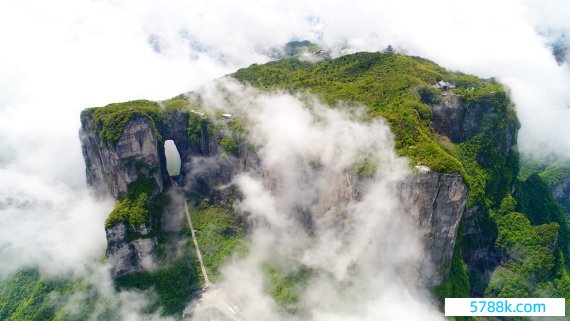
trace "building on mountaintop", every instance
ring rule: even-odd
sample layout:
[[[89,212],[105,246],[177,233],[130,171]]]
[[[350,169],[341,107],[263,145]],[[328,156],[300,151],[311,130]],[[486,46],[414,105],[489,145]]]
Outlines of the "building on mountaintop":
[[[395,51],[391,45],[387,45],[389,46],[387,48],[383,50],[383,53],[387,54],[391,54],[395,53]]]
[[[456,86],[454,84],[447,82],[443,80],[440,80],[440,81],[436,83],[435,87],[439,88],[444,91],[448,91],[456,88]]]

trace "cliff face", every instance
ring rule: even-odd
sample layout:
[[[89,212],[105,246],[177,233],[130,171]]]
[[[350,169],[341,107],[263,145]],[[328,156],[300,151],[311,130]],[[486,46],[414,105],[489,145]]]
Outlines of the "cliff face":
[[[87,183],[102,191],[107,191],[116,198],[126,196],[128,185],[138,180],[140,174],[151,179],[157,184],[157,194],[164,190],[166,169],[163,162],[164,152],[161,147],[150,123],[146,118],[137,117],[132,119],[124,128],[123,133],[115,147],[102,142],[93,127],[93,116],[88,114],[81,117],[82,128],[80,132],[83,153],[86,164]]]
[[[518,153],[515,148],[519,126],[516,116],[510,115],[507,107],[510,103],[505,93],[492,91],[475,101],[451,94],[445,95],[439,105],[432,106],[432,121],[434,130],[438,135],[462,148],[462,144],[469,146],[470,150],[475,156],[465,163],[475,161],[479,169],[470,168],[471,174],[484,171],[488,176],[482,183],[476,196],[472,199],[472,203],[465,211],[463,223],[463,243],[461,247],[464,261],[468,264],[469,274],[482,281],[483,287],[495,267],[499,265],[502,259],[501,254],[496,248],[497,229],[495,224],[489,217],[489,207],[497,208],[505,195],[510,193],[514,190],[518,168]],[[473,288],[472,293],[483,296],[482,289]]]
[[[401,198],[408,214],[412,216],[419,226],[420,232],[424,235],[426,247],[431,263],[426,265],[427,269],[434,268],[428,276],[431,285],[440,285],[445,276],[449,275],[453,253],[461,220],[464,210],[468,194],[468,190],[460,174],[445,174],[432,172],[411,176],[401,187]]]
[[[142,181],[150,182],[153,189],[149,196],[150,201],[160,195],[173,182],[180,185],[187,184],[186,188],[203,195],[208,195],[212,189],[211,182],[225,180],[226,184],[237,169],[239,161],[233,158],[227,159],[207,171],[197,169],[202,166],[193,162],[195,157],[203,158],[220,154],[221,148],[218,143],[220,137],[229,133],[218,133],[211,137],[207,122],[199,113],[188,111],[168,111],[164,110],[161,115],[162,121],[152,123],[148,118],[140,116],[133,117],[125,124],[121,135],[116,144],[102,141],[93,121],[93,112],[82,113],[80,136],[86,167],[87,183],[103,193],[109,193],[116,199],[122,199],[132,192],[131,187]],[[151,266],[154,260],[153,254],[158,243],[157,236],[159,227],[160,213],[150,213],[150,218],[138,227],[123,223],[116,223],[106,227],[107,247],[106,257],[111,264],[111,273],[114,278],[127,274],[140,271]],[[171,179],[168,174],[164,146],[165,140],[174,140],[183,165],[179,176]],[[255,158],[244,151],[241,162],[243,166],[249,168],[256,165]],[[189,124],[194,116],[196,137],[189,139]],[[188,173],[192,173],[196,177],[187,178]]]
[[[505,89],[495,81],[448,71],[425,59],[394,54],[359,53],[314,63],[285,59],[241,69],[231,76],[260,90],[316,94],[322,102],[331,106],[348,102],[362,105],[368,119],[381,117],[389,124],[393,134],[396,152],[418,166],[419,171],[398,185],[402,206],[424,237],[426,264],[422,275],[438,298],[497,295],[519,291],[519,283],[525,286],[529,297],[544,292],[537,284],[550,285],[555,283],[549,275],[562,275],[545,265],[538,273],[530,274],[525,271],[554,260],[563,238],[553,225],[533,227],[532,212],[547,213],[532,206],[520,211],[523,197],[517,181],[519,156],[515,147],[519,125],[514,108]],[[160,269],[172,263],[161,257],[166,231],[156,219],[161,213],[149,204],[150,219],[141,225],[139,220],[125,220],[120,211],[125,208],[146,217],[137,202],[148,193],[149,203],[159,199],[171,183],[167,173],[163,141],[173,139],[184,164],[180,177],[174,179],[184,190],[194,206],[196,218],[202,219],[199,237],[207,234],[206,243],[224,244],[208,234],[220,215],[231,222],[226,230],[211,232],[230,234],[228,242],[239,240],[249,226],[236,215],[232,206],[240,197],[239,190],[229,184],[236,173],[247,170],[265,182],[264,186],[279,191],[280,182],[274,173],[264,171],[257,153],[238,140],[249,128],[234,115],[218,114],[214,124],[200,112],[204,100],[197,94],[190,99],[181,96],[162,102],[135,101],[109,105],[102,108],[85,112],[81,134],[89,184],[109,192],[119,200],[107,228],[107,256],[115,277],[143,270],[152,265],[156,254]],[[308,232],[318,232],[318,227],[342,227],[350,222],[350,203],[358,201],[367,181],[359,170],[327,175],[327,186],[300,201],[294,212]],[[569,197],[570,179],[548,183],[558,200]],[[138,192],[141,178],[155,186],[151,192]],[[549,193],[540,190],[541,195],[524,194],[528,204],[538,204],[537,199]],[[450,89],[436,86],[442,79],[455,85]],[[225,252],[209,244],[210,255]],[[545,230],[553,242],[542,245]],[[532,253],[544,247],[538,256]]]
[[[115,147],[100,142],[89,117],[82,117],[81,139],[87,166],[88,183],[102,190],[107,190],[116,198],[126,195],[128,185],[138,179],[140,174],[156,183],[155,194],[162,192],[170,183],[166,170],[166,161],[163,144],[155,135],[151,123],[143,118],[133,118],[124,128],[123,134]],[[413,217],[424,237],[434,271],[430,278],[434,285],[438,285],[449,272],[454,246],[468,191],[461,175],[453,174],[428,173],[415,175],[402,184],[401,189],[402,200],[407,212]],[[163,139],[173,139],[180,154],[183,164],[190,164],[182,169],[180,182],[189,182],[186,188],[201,191],[205,194],[213,187],[200,185],[199,181],[208,181],[208,177],[226,176],[226,182],[240,168],[256,171],[259,159],[251,151],[241,150],[240,157],[208,170],[212,172],[195,172],[192,166],[194,160],[205,156],[218,155],[221,149],[214,137],[208,137],[207,123],[204,123],[204,129],[198,142],[192,142],[187,137],[188,113],[180,112],[171,117],[172,122],[158,127],[158,131]],[[120,222],[106,229],[108,243],[107,257],[112,266],[112,276],[117,277],[130,273],[140,271],[151,265],[157,241],[155,237],[149,237],[155,227],[143,225],[137,230]],[[327,208],[327,213],[338,212],[339,216],[335,220],[342,220],[342,207],[358,197],[358,181],[353,175],[348,174],[339,178],[331,195],[323,195],[317,200],[311,212],[319,213],[319,208]],[[312,224],[316,219],[307,217],[307,224]],[[259,172],[259,175],[265,175],[269,181],[271,174]],[[196,177],[182,178],[190,174]],[[135,239],[128,235],[136,235]]]
[[[171,183],[166,170],[166,161],[163,140],[159,140],[151,122],[146,117],[133,117],[124,127],[123,132],[117,143],[113,145],[102,141],[93,123],[93,113],[83,113],[81,119],[82,126],[80,136],[86,167],[87,183],[103,193],[107,192],[117,199],[124,197],[128,194],[129,185],[146,178],[152,182],[153,189],[150,198],[156,196],[163,192]],[[143,270],[151,265],[153,261],[153,253],[158,242],[156,238],[149,235],[156,235],[157,226],[151,222],[156,220],[155,216],[153,219],[137,227],[129,226],[123,223],[116,224],[106,228],[107,242],[107,258],[111,265],[111,273],[114,278],[122,275]],[[183,163],[189,162],[191,155],[202,154],[201,147],[188,141],[187,136],[188,112],[183,112],[169,113],[169,121],[167,125],[158,128],[158,133],[162,139],[174,139]],[[182,168],[179,179],[183,180],[186,168]],[[206,136],[200,139],[207,140]]]
[[[432,122],[435,132],[446,137],[453,143],[461,143],[476,135],[480,134],[492,129],[490,125],[496,122],[501,116],[495,103],[483,101],[471,104],[461,102],[460,97],[452,94],[443,96],[442,103],[438,105],[432,106]],[[501,130],[499,134],[504,138],[496,142],[496,147],[504,156],[510,152],[512,147],[516,142],[516,135],[518,128],[518,123],[514,122],[506,122]]]
[[[493,257],[496,232],[486,225],[490,208],[499,206],[504,195],[512,192],[512,182],[516,176],[518,156],[515,149],[518,121],[504,88],[493,81],[450,72],[424,59],[395,54],[357,53],[313,64],[287,59],[263,65],[254,65],[237,71],[231,77],[259,88],[316,93],[325,103],[334,104],[340,101],[356,102],[367,107],[367,116],[385,118],[393,130],[397,153],[432,169],[431,173],[414,175],[401,185],[402,202],[424,235],[435,273],[433,279],[436,286],[449,273],[460,222],[464,225],[463,258],[470,267],[485,267]],[[200,97],[192,102],[180,96],[154,105],[150,102],[132,102],[109,105],[98,117],[104,122],[111,118],[117,120],[94,126],[89,112],[82,116],[82,139],[89,183],[120,198],[128,194],[129,186],[141,176],[156,183],[152,198],[163,191],[170,183],[166,170],[163,141],[173,139],[184,164],[178,181],[186,190],[205,198],[211,193],[215,184],[229,182],[236,171],[255,168],[259,163],[254,152],[246,150],[232,138],[222,143],[221,137],[236,136],[228,126],[209,126],[201,113],[192,110],[200,107]],[[342,220],[344,203],[358,197],[358,178],[348,175],[337,179],[337,188],[332,188],[330,195],[321,195],[303,211],[316,213],[309,206],[325,208],[328,213],[336,212]],[[445,79],[458,84],[453,90],[435,88],[434,84]],[[117,141],[116,145],[100,142],[98,128],[106,128],[105,136]],[[122,240],[131,255],[143,252],[127,238]],[[309,227],[316,219],[301,212]],[[272,187],[271,173],[260,173]],[[120,240],[111,252],[120,253]],[[136,239],[145,239],[141,233],[135,231]],[[208,167],[209,160],[216,159],[214,167]],[[228,121],[228,117],[220,115],[220,122]],[[131,226],[126,226],[126,231],[137,230]],[[131,111],[137,117],[126,115]],[[155,227],[150,223],[151,234]]]
[[[563,179],[557,184],[556,184],[552,187],[553,195],[557,202],[566,208],[567,211],[570,212],[570,175],[569,175]]]
[[[138,231],[142,237],[133,240],[129,240],[128,235],[129,232],[126,224],[120,223],[106,229],[106,233],[108,245],[106,254],[107,260],[111,266],[111,274],[113,278],[130,273],[140,271],[151,268],[154,263],[154,251],[158,242],[156,237],[145,237],[150,233],[150,229],[144,225],[140,227]]]

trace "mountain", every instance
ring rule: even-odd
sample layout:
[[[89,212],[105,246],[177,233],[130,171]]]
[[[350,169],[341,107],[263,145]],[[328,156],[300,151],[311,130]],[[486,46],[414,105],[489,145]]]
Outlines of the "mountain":
[[[314,59],[305,59],[297,50],[311,44],[299,43],[291,49],[290,57],[241,69],[226,77],[266,93],[276,92],[289,93],[308,100],[314,96],[332,108],[341,109],[348,105],[361,105],[363,111],[353,114],[363,124],[384,118],[392,131],[397,154],[410,160],[411,175],[398,185],[400,202],[423,237],[427,256],[421,271],[426,283],[436,298],[479,296],[497,297],[570,296],[570,280],[566,258],[570,256],[568,226],[563,212],[552,197],[552,190],[538,174],[524,179],[519,177],[519,156],[516,145],[519,123],[506,89],[497,81],[449,71],[426,59],[391,53],[356,53],[332,59],[325,54],[316,53]],[[105,223],[108,245],[106,255],[116,286],[121,289],[146,289],[154,287],[159,297],[159,304],[165,314],[180,315],[191,297],[192,290],[198,290],[204,283],[199,263],[190,242],[192,231],[172,214],[182,208],[179,195],[188,201],[198,243],[203,250],[203,262],[213,282],[219,277],[221,267],[235,253],[247,253],[247,235],[251,227],[234,205],[244,196],[231,181],[243,171],[254,172],[271,184],[271,173],[261,169],[259,151],[248,139],[248,118],[209,109],[206,105],[204,92],[196,91],[158,102],[139,100],[86,109],[81,114],[81,139],[88,183],[101,193],[110,193],[118,202]],[[318,208],[336,209],[358,198],[366,181],[377,169],[374,158],[366,158],[343,175],[330,178],[331,195],[317,198],[313,205]],[[298,286],[311,272],[296,274],[269,267],[265,277],[270,281],[269,290],[277,303],[287,311],[294,311]],[[164,143],[173,140],[183,165],[178,176],[169,177]],[[348,221],[342,211],[327,211],[340,224]],[[310,210],[304,217],[307,230],[314,229]],[[229,93],[222,101],[233,101]],[[2,297],[0,303],[10,299]]]
[[[524,158],[521,163],[521,171],[519,176],[521,180],[525,180],[534,174],[538,175],[541,179],[552,191],[555,200],[564,207],[566,213],[570,213],[570,162],[562,160],[549,161],[538,161],[528,158]]]

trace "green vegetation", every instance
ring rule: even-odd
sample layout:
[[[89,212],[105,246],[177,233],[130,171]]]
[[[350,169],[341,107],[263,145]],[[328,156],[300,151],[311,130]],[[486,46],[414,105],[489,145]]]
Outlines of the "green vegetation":
[[[159,103],[159,104],[167,110],[170,111],[182,110],[188,108],[191,104],[188,98],[182,94],[167,100],[165,100]]]
[[[570,175],[570,161],[559,160],[550,162],[542,161],[538,161],[526,158],[521,161],[521,172],[519,176],[520,180],[525,180],[533,174],[538,174],[547,185],[551,189],[569,179]],[[566,213],[566,220],[570,222],[570,196],[566,195],[558,195],[557,200],[564,209]]]
[[[570,175],[570,161],[565,160],[541,161],[526,157],[521,157],[521,170],[519,174],[519,179],[524,180],[534,173],[538,174],[550,186],[552,186],[560,183]]]
[[[105,297],[92,285],[83,280],[49,278],[40,274],[36,269],[21,270],[0,283],[0,320],[13,321],[69,321],[100,320],[119,321],[120,316],[117,310],[117,302],[110,302],[110,297]],[[179,316],[190,299],[191,291],[200,289],[200,283],[193,268],[195,261],[192,256],[186,255],[178,258],[166,267],[158,269],[152,272],[143,272],[122,277],[115,281],[118,290],[126,289],[151,290],[157,294],[157,300],[147,307],[145,312],[152,313],[161,310],[162,314]],[[191,253],[192,249],[187,245],[187,253]]]
[[[568,233],[564,217],[558,205],[554,201],[550,190],[537,174],[530,175],[525,181],[517,181],[519,165],[517,152],[504,153],[496,146],[504,146],[505,140],[502,121],[491,121],[484,126],[491,129],[474,136],[455,146],[451,152],[462,162],[467,173],[466,177],[470,190],[468,207],[476,207],[483,213],[478,223],[483,231],[483,235],[471,236],[463,242],[464,247],[479,246],[483,238],[483,242],[495,242],[491,244],[501,252],[501,262],[488,281],[482,280],[478,271],[473,271],[469,281],[473,289],[484,292],[488,297],[538,297],[547,295],[544,289],[548,287],[550,292],[560,291],[555,284],[562,282],[561,276],[566,270],[563,264],[555,264],[557,250],[563,256],[568,256]],[[505,108],[496,110],[505,110],[504,119],[515,119],[510,110]],[[491,101],[495,106],[508,104],[505,99]],[[464,291],[449,291],[446,295],[450,293],[460,294]],[[514,185],[515,193],[511,194]],[[456,280],[451,283],[460,282]]]
[[[245,232],[243,223],[240,218],[227,207],[217,203],[210,203],[210,199],[203,199],[198,206],[194,206],[191,210],[191,215],[199,245],[203,255],[204,263],[210,275],[210,279],[214,281],[219,275],[219,268],[235,253],[245,253],[247,250],[243,238]]]
[[[495,269],[485,291],[485,296],[494,297],[565,297],[569,295],[567,263],[564,258],[568,256],[567,226],[559,207],[553,200],[549,189],[537,174],[532,174],[525,180],[516,182],[516,192],[513,196],[507,194],[498,209],[490,211],[490,220],[496,224],[497,232],[495,246],[502,254],[503,258],[500,266]],[[567,305],[567,311],[570,311],[570,305]]]
[[[187,132],[189,141],[197,145],[201,145],[202,132],[205,127],[207,123],[207,118],[203,115],[199,114],[195,112],[189,112],[189,122]]]
[[[84,110],[81,114],[91,113],[93,116],[93,123],[98,133],[102,143],[106,143],[112,146],[116,145],[122,135],[124,128],[132,118],[139,117],[147,119],[151,124],[158,139],[161,140],[160,134],[158,132],[156,123],[160,120],[160,107],[158,103],[146,100],[136,100],[127,102],[110,104],[101,108],[92,108]]]
[[[157,295],[156,300],[146,311],[150,313],[157,312],[160,308],[164,315],[181,315],[185,306],[189,301],[192,293],[200,288],[202,284],[198,273],[198,265],[191,242],[179,242],[181,238],[190,239],[190,232],[185,223],[181,231],[162,231],[160,217],[170,203],[170,198],[165,194],[161,194],[147,201],[147,195],[151,195],[156,183],[151,179],[138,179],[140,180],[128,186],[128,196],[117,202],[116,207],[107,220],[106,224],[120,221],[129,223],[127,230],[127,240],[141,237],[138,231],[141,222],[148,223],[152,228],[152,232],[143,237],[157,236],[158,244],[155,253],[155,269],[125,275],[114,281],[118,290],[126,289],[151,290]],[[117,217],[113,216],[115,212],[125,213]],[[131,206],[124,207],[123,204],[131,204]]]
[[[303,41],[292,41],[286,44],[284,51],[287,56],[299,57],[299,56],[305,52],[308,52],[315,53],[322,49],[317,45],[309,41],[305,40]]]
[[[96,305],[101,299],[92,286],[82,281],[51,279],[44,276],[34,269],[28,269],[17,272],[6,279],[0,282],[0,320],[13,321],[42,321],[46,320],[61,321],[79,321],[88,319],[89,315],[95,311]],[[81,310],[66,309],[65,305],[75,297],[81,298]],[[103,320],[116,320],[106,311],[99,311]]]
[[[442,284],[434,288],[433,292],[439,301],[440,309],[444,310],[444,298],[464,298],[471,297],[470,293],[471,287],[467,267],[462,258],[461,249],[463,241],[462,231],[464,226],[460,226],[453,254],[449,276],[443,280]],[[453,317],[448,320],[457,321],[476,321],[477,319],[473,317]]]
[[[290,44],[291,57],[281,60],[238,70],[232,77],[264,90],[283,90],[289,92],[314,94],[333,108],[343,102],[365,105],[364,122],[381,116],[387,120],[395,137],[395,147],[398,153],[411,159],[411,164],[423,164],[438,172],[462,174],[470,190],[467,207],[476,213],[480,234],[459,236],[454,250],[450,275],[434,292],[440,300],[445,297],[468,297],[474,293],[500,297],[570,296],[570,277],[567,270],[570,238],[564,212],[552,198],[550,188],[570,175],[570,165],[558,163],[549,165],[524,160],[519,173],[519,155],[513,146],[519,125],[512,105],[504,88],[493,80],[484,80],[474,76],[450,72],[428,60],[396,54],[359,53],[313,63],[300,60],[299,56],[304,50],[317,51],[309,43],[299,42]],[[247,251],[242,237],[246,226],[232,210],[231,204],[201,196],[192,209],[192,216],[207,269],[215,281],[221,265],[237,252]],[[182,95],[163,102],[134,101],[83,111],[93,114],[93,122],[103,142],[112,145],[117,143],[126,124],[134,117],[144,117],[150,121],[159,140],[158,128],[165,124],[169,111],[187,108],[201,110],[196,101],[190,102]],[[165,264],[160,270],[127,276],[116,282],[120,287],[153,288],[160,294],[160,304],[166,313],[178,313],[188,297],[177,288],[198,286],[196,262],[191,257]],[[463,131],[461,139],[439,137],[432,127],[432,107],[450,99],[432,84],[444,79],[457,85],[454,95],[465,108],[479,110],[476,121],[479,130],[472,132]],[[235,117],[226,125],[209,124],[207,118],[198,112],[190,112],[187,132],[189,141],[201,147],[203,134],[214,137],[227,155],[238,155],[240,142],[247,129],[243,118]],[[107,227],[123,221],[135,229],[161,210],[161,205],[148,198],[152,193],[152,182],[142,180],[129,189],[129,195],[119,201],[106,222]],[[298,290],[311,273],[302,269],[294,273],[286,273],[272,265],[265,268],[268,290],[285,311],[295,311],[299,299]],[[466,250],[480,247],[497,249],[501,256],[499,264],[489,280],[485,280],[480,271],[467,269],[463,256]],[[361,179],[372,176],[376,169],[375,161],[365,158],[352,168]],[[179,280],[175,275],[193,275],[192,279]]]
[[[246,118],[238,115],[234,115],[232,119],[229,123],[228,126],[231,131],[241,140],[246,138],[248,133],[247,122]]]
[[[531,175],[535,173],[539,173],[543,171],[547,166],[547,165],[542,162],[532,159],[525,157],[521,154],[520,165],[520,169],[518,177],[519,180],[525,180]]]
[[[109,228],[118,223],[122,222],[136,231],[144,223],[148,222],[151,211],[151,203],[148,196],[152,195],[154,188],[154,180],[141,177],[139,180],[133,183],[128,186],[128,196],[117,201],[115,207],[105,221],[105,228]],[[154,207],[161,204],[157,204],[155,202]],[[162,199],[157,199],[156,201],[162,201]],[[162,209],[158,206],[158,211]]]
[[[524,213],[532,225],[536,225],[545,224],[553,222],[559,226],[557,243],[562,252],[565,257],[570,257],[570,234],[564,211],[555,201],[552,196],[550,189],[546,183],[537,174],[533,174],[524,181],[518,182],[515,196],[516,200],[516,210]]]
[[[435,288],[434,292],[436,296],[440,301],[440,307],[443,308],[444,298],[449,298],[456,297],[460,298],[465,297],[470,297],[470,289],[471,289],[466,265],[462,259],[461,252],[462,236],[460,231],[460,233],[457,238],[452,259],[450,273],[449,277],[444,280],[441,285]],[[462,231],[462,227],[458,230]]]
[[[449,72],[433,63],[422,58],[376,53],[358,53],[315,64],[300,61],[292,58],[261,65],[254,65],[236,72],[233,77],[263,89],[285,89],[291,91],[308,91],[319,96],[323,101],[332,106],[341,101],[363,104],[367,107],[367,120],[380,116],[387,119],[395,136],[395,147],[399,154],[410,158],[413,164],[421,163],[438,172],[462,173],[470,191],[467,207],[481,211],[479,223],[483,230],[485,241],[492,247],[497,237],[505,237],[506,230],[499,228],[496,216],[491,215],[499,211],[505,195],[509,195],[518,175],[518,153],[513,149],[509,149],[519,125],[512,105],[503,87],[493,80],[483,80],[473,76]],[[481,110],[477,123],[479,130],[472,133],[464,132],[464,137],[453,143],[447,140],[441,140],[434,132],[431,122],[431,105],[439,104],[445,99],[439,90],[431,86],[439,80],[451,81],[457,85],[454,93],[464,107]],[[480,245],[481,240],[471,235],[458,243],[452,261],[451,274],[435,292],[439,298],[469,296],[473,287],[486,289],[486,281],[480,279],[476,270],[468,276],[460,247],[469,248]],[[354,165],[356,172],[362,176],[371,175],[372,167],[363,163]],[[508,225],[509,220],[515,225],[517,217],[505,216],[500,226]],[[531,274],[519,276],[523,279]]]
[[[549,187],[551,187],[560,183],[570,176],[570,161],[560,160],[550,162],[546,161],[540,161],[526,157],[521,159],[521,170],[519,174],[519,179],[524,180],[535,173],[539,175]]]
[[[151,179],[141,178],[128,186],[128,193],[126,197],[118,201],[116,207],[106,220],[106,228],[118,222],[127,222],[127,240],[139,238],[139,226],[143,223],[153,227],[151,233],[143,237],[155,236],[159,241],[155,252],[156,268],[149,271],[144,271],[123,276],[114,281],[118,290],[126,289],[151,290],[158,296],[153,305],[149,306],[146,312],[152,313],[161,310],[164,315],[181,315],[184,308],[190,299],[192,292],[199,289],[201,284],[197,271],[197,261],[194,256],[194,250],[191,243],[178,243],[181,238],[189,238],[190,232],[186,226],[180,231],[174,231],[166,232],[161,230],[161,222],[160,218],[170,203],[170,198],[165,194],[161,194],[152,198],[147,197],[152,194],[156,183]]]
[[[116,146],[123,133],[123,130],[130,120],[138,117],[143,118],[149,121],[158,140],[161,141],[162,139],[157,127],[164,123],[167,123],[171,113],[182,109],[189,108],[190,104],[189,100],[181,94],[171,99],[159,102],[144,100],[137,100],[120,103],[113,103],[103,107],[89,108],[82,111],[82,116],[92,115],[93,124],[101,140],[101,144],[105,143],[111,146]]]
[[[430,61],[420,58],[395,54],[367,53],[363,52],[321,62],[316,64],[300,61],[294,57],[238,70],[233,76],[237,79],[263,89],[284,89],[294,91],[308,91],[318,96],[326,103],[332,106],[342,101],[362,104],[367,107],[367,118],[371,119],[380,116],[386,118],[390,124],[396,140],[396,149],[401,155],[410,157],[413,164],[421,163],[439,172],[466,174],[461,162],[451,154],[435,134],[431,126],[431,108],[427,105],[442,100],[440,91],[430,86],[442,79],[454,82],[458,85],[456,92],[465,97],[466,103],[495,103],[489,99],[507,99],[503,88],[492,82],[487,82],[472,76],[449,72]],[[511,105],[507,104],[505,108],[514,116]],[[501,117],[500,121],[504,122],[509,121]]]
[[[420,97],[420,100],[426,104],[431,105],[437,105],[442,103],[443,101],[440,90],[436,88],[429,86],[423,86],[418,89],[418,93]]]
[[[125,222],[135,229],[136,229],[148,219],[149,213],[147,207],[148,195],[145,193],[140,193],[135,199],[125,198],[118,201],[115,207],[108,217],[105,222],[105,227],[110,228],[115,224],[121,222]]]
[[[231,156],[238,156],[239,149],[239,145],[237,141],[231,136],[224,136],[219,142],[220,146],[221,146],[225,153]]]
[[[55,315],[55,308],[47,302],[49,294],[58,288],[58,284],[49,282],[43,282],[38,271],[33,270],[17,272],[13,277],[4,282],[0,286],[0,319],[5,320],[41,320],[52,319]]]
[[[557,162],[550,165],[543,170],[540,174],[541,178],[551,187],[560,183],[565,179],[567,179],[570,175],[570,162]]]
[[[290,273],[286,273],[281,269],[275,266],[270,265],[266,265],[263,270],[266,281],[266,285],[267,291],[271,294],[275,301],[281,308],[290,313],[295,313],[300,312],[298,307],[299,301],[299,296],[312,273],[311,269],[304,267],[302,267]]]
[[[358,177],[363,178],[368,178],[373,177],[377,170],[377,164],[373,159],[369,158],[365,158],[364,160],[353,165],[353,171]]]
[[[537,226],[532,226],[524,214],[514,212],[499,216],[496,221],[499,229],[499,236],[496,242],[498,248],[506,253],[509,259],[507,264],[496,269],[488,286],[486,295],[493,297],[531,297],[535,295],[540,283],[545,281],[554,274],[555,260],[556,239],[559,225],[555,223],[546,224]]]
[[[183,254],[172,262],[169,262],[162,267],[150,272],[148,271],[125,275],[117,279],[115,283],[118,289],[128,289],[153,290],[158,296],[157,302],[153,305],[149,307],[149,312],[153,312],[162,307],[163,313],[167,315],[181,315],[186,305],[191,299],[192,292],[201,288],[201,281],[198,277],[196,266],[196,261],[193,255],[193,248],[189,244],[183,247]]]

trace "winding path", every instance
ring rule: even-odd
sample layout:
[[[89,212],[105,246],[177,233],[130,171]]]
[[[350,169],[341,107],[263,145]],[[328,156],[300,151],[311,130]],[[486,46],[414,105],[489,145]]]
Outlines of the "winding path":
[[[186,216],[191,233],[192,238],[200,265],[201,271],[204,278],[205,283],[204,286],[206,288],[210,286],[211,284],[209,280],[206,268],[204,264],[200,248],[199,247],[198,243],[193,226],[186,199],[184,199],[184,204]]]
[[[179,191],[184,201],[184,209],[191,235],[199,262],[204,281],[204,286],[197,310],[188,310],[189,306],[185,309],[182,316],[184,320],[191,320],[194,312],[208,310],[218,311],[218,315],[222,320],[235,321],[242,321],[239,305],[233,302],[228,296],[226,292],[223,288],[219,288],[210,283],[199,245],[197,240],[195,231],[193,226],[189,208],[184,193],[180,187],[175,184],[171,179],[172,186],[177,186],[177,191]]]

